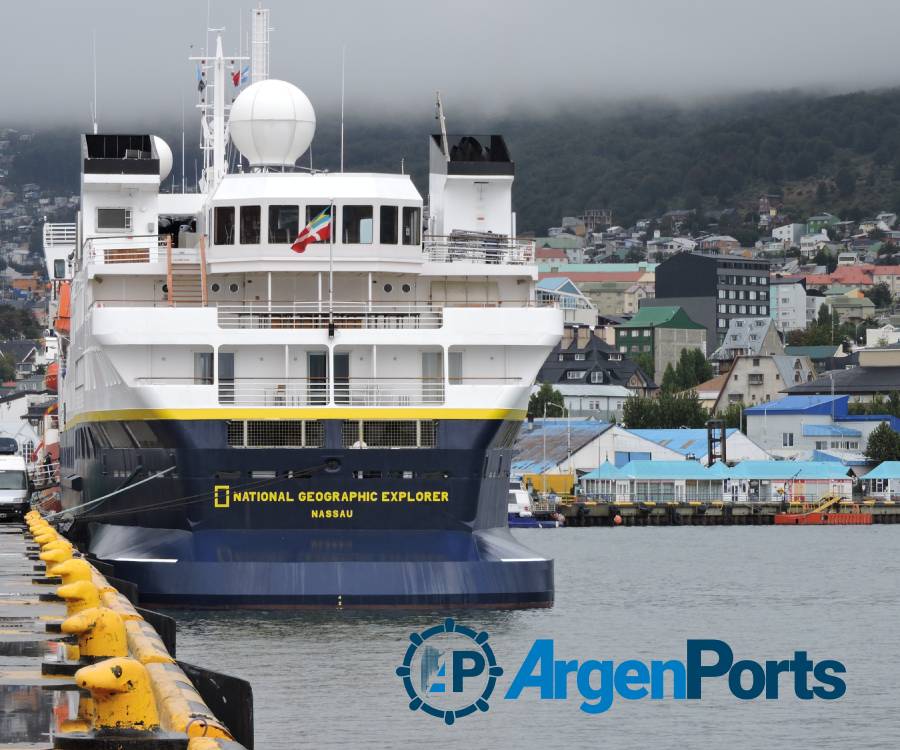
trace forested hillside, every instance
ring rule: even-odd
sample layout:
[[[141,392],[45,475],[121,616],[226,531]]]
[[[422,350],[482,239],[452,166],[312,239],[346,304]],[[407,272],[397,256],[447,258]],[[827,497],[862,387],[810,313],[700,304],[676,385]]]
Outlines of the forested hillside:
[[[783,192],[791,217],[801,219],[815,211],[827,210],[847,219],[882,210],[900,210],[900,92],[893,90],[824,97],[796,92],[693,105],[634,104],[605,108],[575,107],[489,120],[468,120],[463,112],[448,112],[451,132],[504,133],[517,165],[516,200],[520,229],[541,232],[558,223],[561,216],[578,214],[587,207],[612,207],[616,223],[626,224],[676,208],[740,208],[742,213],[754,210],[759,192]],[[400,171],[401,159],[421,190],[425,191],[427,135],[436,124],[427,116],[418,121],[400,123],[347,121],[347,169]],[[11,180],[77,189],[79,152],[76,132],[41,133],[19,154]],[[313,153],[314,167],[335,169],[338,164],[338,126],[333,116],[321,116]],[[171,128],[161,134],[173,145],[179,163],[180,133]],[[193,182],[196,148],[188,153],[186,173]]]

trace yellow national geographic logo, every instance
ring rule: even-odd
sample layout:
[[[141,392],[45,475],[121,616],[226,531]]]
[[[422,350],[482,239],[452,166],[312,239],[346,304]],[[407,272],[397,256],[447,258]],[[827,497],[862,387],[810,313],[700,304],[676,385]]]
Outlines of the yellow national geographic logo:
[[[230,485],[214,485],[214,508],[229,508],[230,504]]]

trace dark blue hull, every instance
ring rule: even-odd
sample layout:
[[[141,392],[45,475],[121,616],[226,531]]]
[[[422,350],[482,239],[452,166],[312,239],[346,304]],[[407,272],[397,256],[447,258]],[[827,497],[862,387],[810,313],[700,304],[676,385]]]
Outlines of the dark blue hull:
[[[72,533],[80,537],[94,556],[115,566],[115,575],[138,583],[142,602],[182,606],[488,606],[509,607],[550,606],[553,601],[553,563],[522,546],[510,535],[506,511],[511,430],[507,421],[448,420],[437,423],[434,447],[377,449],[341,448],[339,424],[325,423],[325,444],[314,448],[229,448],[224,421],[134,422],[129,434],[141,434],[141,445],[110,446],[113,429],[102,429],[98,441],[108,443],[90,451],[92,423],[65,430],[62,441],[63,505],[79,513]],[[81,510],[76,507],[113,492],[117,494]]]

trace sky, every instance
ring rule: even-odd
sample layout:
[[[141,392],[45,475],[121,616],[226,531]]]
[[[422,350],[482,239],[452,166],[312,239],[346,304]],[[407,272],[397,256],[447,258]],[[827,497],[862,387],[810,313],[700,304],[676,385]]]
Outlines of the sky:
[[[341,50],[345,47],[347,120],[432,115],[435,89],[440,89],[447,111],[497,116],[658,97],[687,104],[695,99],[773,90],[802,89],[836,92],[900,85],[900,57],[896,54],[900,0],[540,0],[328,0],[324,2],[266,0],[271,12],[271,76],[289,80],[305,91],[318,111],[335,112],[340,106]],[[93,86],[91,42],[96,37],[98,108],[101,130],[131,123],[179,123],[183,102],[189,118],[196,98],[195,68],[186,58],[204,51],[207,25],[224,28],[225,54],[236,54],[242,36],[246,39],[253,0],[3,0],[3,21],[0,30],[0,124],[88,127]]]

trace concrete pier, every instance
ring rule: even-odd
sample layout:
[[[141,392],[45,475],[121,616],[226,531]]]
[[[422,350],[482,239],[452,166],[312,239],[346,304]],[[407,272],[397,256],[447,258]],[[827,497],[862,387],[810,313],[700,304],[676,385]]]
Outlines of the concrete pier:
[[[88,748],[167,748],[247,750],[211,710],[144,616],[54,530],[15,523],[0,525],[0,750]],[[248,745],[252,746],[252,720]]]
[[[780,503],[726,503],[721,501],[699,502],[642,502],[564,501],[557,504],[557,512],[563,515],[567,526],[676,526],[771,525],[775,523],[775,516],[782,513],[799,513],[810,512],[816,508],[814,504],[795,505]],[[900,504],[889,501],[864,500],[859,502],[843,501],[834,508],[837,512],[871,514],[873,524],[889,524],[900,523]]]

